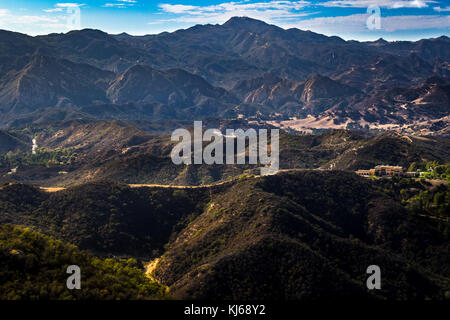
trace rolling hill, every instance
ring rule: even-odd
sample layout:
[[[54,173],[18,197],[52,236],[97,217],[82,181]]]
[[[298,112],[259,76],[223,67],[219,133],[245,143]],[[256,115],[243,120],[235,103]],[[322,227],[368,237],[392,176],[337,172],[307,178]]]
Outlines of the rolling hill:
[[[185,189],[149,187],[133,188],[108,181],[86,184],[49,194],[34,187],[20,184],[4,185],[0,190],[1,221],[31,227],[40,232],[77,245],[81,248],[100,255],[134,256],[143,259],[160,258],[153,273],[154,278],[170,288],[170,295],[177,298],[200,299],[213,297],[218,300],[241,299],[262,299],[279,300],[331,298],[348,299],[443,299],[448,292],[449,281],[448,258],[448,232],[443,229],[444,224],[411,211],[400,203],[399,181],[372,181],[359,177],[352,173],[301,171],[256,178],[248,177],[232,183],[207,188]],[[367,291],[365,286],[366,268],[372,264],[378,264],[383,271],[383,288],[375,293]],[[400,187],[408,190],[425,190],[426,186],[412,182]]]
[[[42,186],[67,186],[92,181],[108,179],[131,184],[202,185],[229,180],[244,173],[259,174],[258,165],[174,165],[170,157],[171,151],[175,144],[167,133],[155,133],[153,123],[141,123],[142,129],[136,128],[136,122],[114,121],[70,121],[12,131],[4,131],[5,136],[9,137],[11,145],[6,145],[0,156],[0,172],[2,180],[36,184]],[[329,169],[350,170],[367,169],[379,164],[402,165],[406,170],[412,162],[427,162],[436,161],[442,164],[449,162],[448,139],[436,137],[421,137],[391,133],[373,135],[342,130],[334,130],[315,135],[296,135],[281,131],[280,140],[280,169]],[[212,121],[204,125],[222,128],[245,127],[246,121]],[[35,136],[39,148],[36,155],[31,155],[31,140]],[[16,136],[22,137],[20,141],[28,141],[28,145],[22,143],[16,146],[17,140],[10,140]],[[174,127],[188,125],[188,123],[173,123]],[[15,174],[8,174],[12,168],[18,168]]]

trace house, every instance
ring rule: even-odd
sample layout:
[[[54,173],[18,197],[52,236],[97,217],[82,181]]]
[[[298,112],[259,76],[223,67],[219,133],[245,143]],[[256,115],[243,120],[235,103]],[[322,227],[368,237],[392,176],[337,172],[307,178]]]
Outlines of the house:
[[[375,175],[375,169],[371,169],[367,170],[357,170],[356,173],[357,174],[361,176],[371,176]]]
[[[403,175],[403,168],[400,166],[399,166],[379,165],[375,167],[375,175],[378,176],[386,176]]]
[[[375,167],[375,168],[367,170],[357,170],[356,173],[357,174],[361,176],[378,176],[382,177],[389,176],[409,176],[410,173],[405,173],[403,172],[403,168],[401,166],[379,165]]]

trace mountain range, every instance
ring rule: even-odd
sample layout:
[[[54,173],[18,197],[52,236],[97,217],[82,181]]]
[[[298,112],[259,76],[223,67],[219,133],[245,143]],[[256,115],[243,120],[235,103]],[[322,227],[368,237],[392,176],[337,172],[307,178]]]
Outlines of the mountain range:
[[[33,37],[0,29],[0,299],[111,299],[320,300],[442,300],[450,298],[449,214],[450,210],[450,38],[445,36],[417,41],[350,41],[295,29],[284,29],[254,19],[236,17],[221,25],[198,25],[188,29],[143,36],[115,35],[89,29]],[[184,128],[193,133],[193,120],[202,120],[203,128],[232,129],[279,129],[279,170],[275,175],[261,176],[260,165],[174,164],[170,155],[176,143],[170,136],[175,129]],[[379,165],[402,167],[408,174],[385,177],[356,175],[355,170],[373,168]],[[83,290],[67,292],[67,266],[76,264],[82,268]],[[382,269],[382,289],[367,289],[367,267],[376,264]]]
[[[184,30],[147,36],[113,35],[90,29],[34,37],[7,31],[0,31],[0,109],[3,115],[0,122],[2,127],[15,127],[33,123],[69,119],[123,120],[144,119],[153,121],[240,117],[262,121],[276,121],[297,130],[353,127],[383,130],[387,127],[409,133],[447,134],[443,127],[448,126],[450,69],[450,39],[445,36],[413,42],[388,42],[381,39],[374,42],[345,41],[338,37],[329,37],[311,32],[294,29],[286,30],[254,19],[234,17],[222,25],[200,25]]]

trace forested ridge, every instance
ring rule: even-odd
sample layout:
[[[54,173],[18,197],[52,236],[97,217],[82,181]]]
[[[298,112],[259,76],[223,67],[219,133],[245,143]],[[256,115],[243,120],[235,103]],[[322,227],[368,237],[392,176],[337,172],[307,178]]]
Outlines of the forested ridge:
[[[38,233],[26,228],[5,224],[1,224],[0,232],[0,300],[13,300],[17,299],[34,300],[50,299],[67,300],[91,300],[96,299],[109,300],[163,299],[168,297],[164,287],[152,281],[145,276],[139,263],[134,259],[103,259],[81,251],[77,247]],[[78,290],[67,290],[66,281],[69,275],[66,271],[69,265],[76,265],[80,267],[82,279],[82,288]]]
[[[95,255],[112,258],[104,263],[116,263],[117,257],[135,257],[138,261],[135,267],[150,260],[160,258],[152,275],[161,283],[169,287],[169,294],[176,298],[253,299],[316,299],[325,297],[391,299],[443,299],[449,296],[450,260],[448,249],[449,226],[445,218],[434,219],[426,207],[412,207],[413,198],[426,192],[440,195],[444,187],[433,187],[424,181],[398,178],[388,179],[366,179],[349,172],[305,170],[264,177],[244,176],[232,183],[212,187],[185,189],[148,187],[134,188],[110,181],[100,181],[72,187],[55,193],[47,193],[35,187],[16,183],[3,185],[0,189],[0,223],[21,225],[72,244]],[[383,271],[383,290],[371,293],[365,286],[366,268],[373,264],[379,265]]]

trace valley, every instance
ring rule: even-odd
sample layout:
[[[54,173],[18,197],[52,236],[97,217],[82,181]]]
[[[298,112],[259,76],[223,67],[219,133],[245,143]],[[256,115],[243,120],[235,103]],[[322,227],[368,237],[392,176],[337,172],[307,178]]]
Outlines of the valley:
[[[25,141],[29,139],[29,145],[23,144],[19,152],[6,152],[0,156],[0,180],[22,182],[50,188],[65,187],[76,184],[103,179],[112,179],[132,185],[167,185],[190,186],[209,185],[235,178],[242,174],[252,175],[260,175],[259,165],[174,165],[170,157],[170,153],[175,144],[167,133],[155,133],[142,130],[125,122],[113,121],[93,121],[83,123],[71,122],[55,123],[49,126],[33,129],[31,134],[27,133],[30,129],[4,131],[5,135],[22,137]],[[404,135],[396,133],[383,133],[378,135],[340,130],[332,130],[318,135],[298,135],[281,131],[280,140],[280,170],[299,169],[334,169],[355,171],[361,169],[368,169],[379,164],[389,164],[407,167],[413,162],[424,162],[437,161],[442,164],[449,162],[450,156],[449,140],[443,137],[431,137],[423,138],[413,135]],[[223,121],[219,128],[247,125],[242,119],[236,122]],[[34,136],[39,147],[34,155],[31,150],[31,139]],[[12,168],[18,168],[14,174],[8,174]]]

